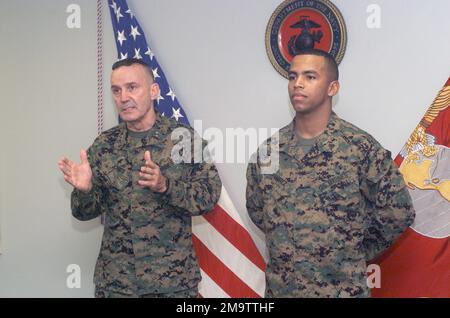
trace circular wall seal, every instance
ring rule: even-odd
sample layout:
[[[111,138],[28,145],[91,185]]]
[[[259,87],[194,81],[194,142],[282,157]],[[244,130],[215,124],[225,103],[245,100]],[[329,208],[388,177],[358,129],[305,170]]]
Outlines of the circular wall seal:
[[[344,20],[340,12],[335,5],[328,0],[285,0],[275,10],[270,19],[266,29],[266,50],[272,64],[281,75],[287,78],[290,64],[292,59],[300,50],[311,48],[319,49],[330,53],[336,60],[338,64],[342,61],[345,52],[347,40],[347,33]]]

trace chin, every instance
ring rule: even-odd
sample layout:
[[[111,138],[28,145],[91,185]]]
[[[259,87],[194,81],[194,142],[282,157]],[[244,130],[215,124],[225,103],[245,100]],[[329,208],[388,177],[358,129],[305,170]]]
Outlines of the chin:
[[[298,113],[305,113],[309,112],[309,108],[307,106],[303,105],[295,105],[294,103],[293,107],[294,111]]]
[[[124,122],[134,122],[132,121],[137,120],[131,116],[124,115],[120,115],[121,120]]]

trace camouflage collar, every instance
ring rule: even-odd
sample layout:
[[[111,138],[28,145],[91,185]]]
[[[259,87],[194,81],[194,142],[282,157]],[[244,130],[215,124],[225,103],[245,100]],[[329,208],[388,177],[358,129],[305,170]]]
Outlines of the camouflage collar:
[[[167,118],[161,116],[160,112],[156,112],[156,119],[155,123],[146,137],[142,138],[139,147],[144,147],[148,146],[157,147],[161,147],[169,128],[170,124]],[[128,146],[128,130],[125,122],[119,123],[119,133],[117,138],[114,144],[114,149],[121,150]]]
[[[336,134],[340,129],[341,126],[340,119],[333,111],[325,130],[322,134],[317,137],[316,142],[312,149],[309,151],[305,157],[310,158],[315,157],[324,152],[333,152],[336,147],[336,143],[334,142]],[[296,159],[300,159],[301,155],[300,154],[299,149],[295,135],[295,118],[290,124],[280,129],[279,134],[280,143],[279,144],[279,151],[284,152]]]

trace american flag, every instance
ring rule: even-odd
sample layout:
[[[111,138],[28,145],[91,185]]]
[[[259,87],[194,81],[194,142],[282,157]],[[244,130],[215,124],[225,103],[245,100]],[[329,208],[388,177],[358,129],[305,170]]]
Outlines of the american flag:
[[[202,297],[263,297],[265,288],[265,261],[223,186],[221,196],[214,210],[203,216],[193,217],[193,241],[202,275],[199,291]],[[164,73],[146,40],[144,33],[132,11],[125,0],[108,0],[112,24],[117,47],[118,59],[133,58],[143,59],[151,67],[155,79],[162,91],[157,101],[156,109],[163,115],[174,119],[185,124],[190,123],[173,90],[169,85]]]

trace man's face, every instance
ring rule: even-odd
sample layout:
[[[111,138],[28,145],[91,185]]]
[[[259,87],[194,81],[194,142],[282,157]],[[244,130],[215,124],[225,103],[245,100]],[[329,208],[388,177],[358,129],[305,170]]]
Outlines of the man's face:
[[[159,96],[159,88],[157,84],[153,82],[151,76],[143,65],[137,64],[133,64],[129,66],[122,66],[114,70],[111,75],[111,87],[112,93],[119,115],[124,122],[137,124],[135,123],[144,122],[148,118],[149,114],[153,107],[153,101]]]
[[[323,107],[331,106],[331,97],[337,93],[339,86],[337,81],[332,81],[327,71],[326,61],[324,57],[312,55],[300,55],[293,58],[290,68],[289,75],[288,90],[291,102],[295,111],[301,114],[310,114]]]

